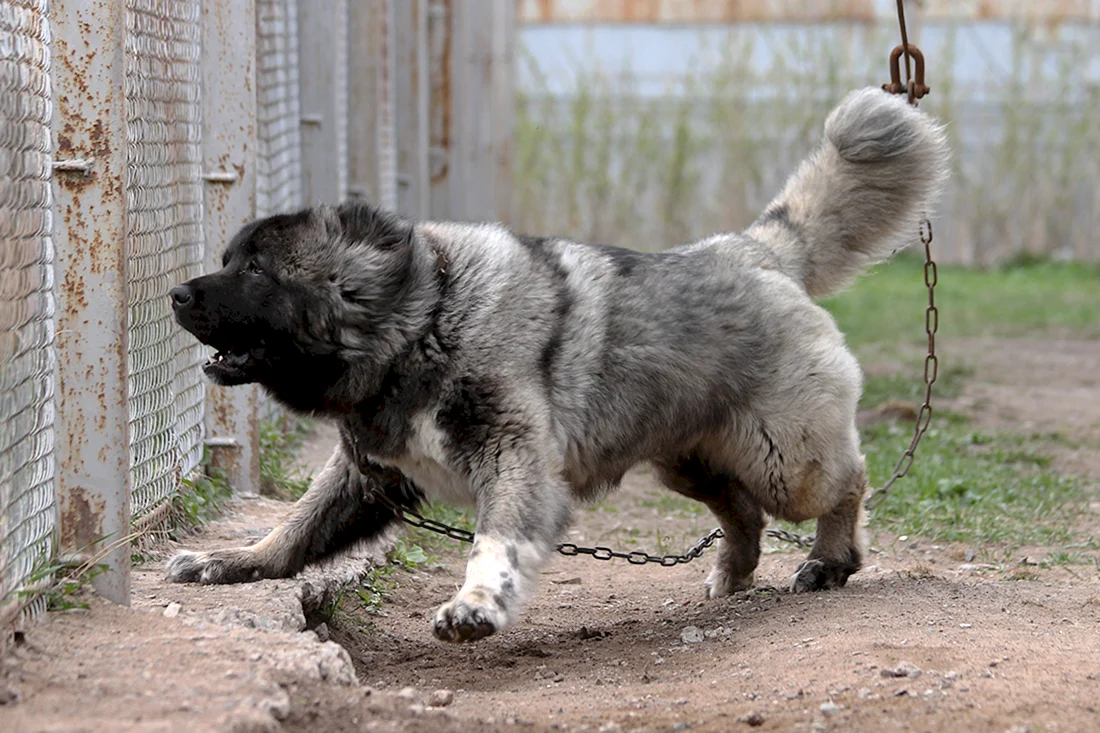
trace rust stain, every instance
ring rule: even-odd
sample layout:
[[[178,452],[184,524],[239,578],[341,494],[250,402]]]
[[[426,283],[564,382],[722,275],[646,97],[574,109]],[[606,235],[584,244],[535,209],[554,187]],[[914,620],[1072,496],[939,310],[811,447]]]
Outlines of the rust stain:
[[[61,543],[64,548],[72,550],[83,550],[90,547],[104,534],[103,529],[106,504],[102,499],[95,498],[82,486],[69,486],[66,492],[62,492],[60,511],[60,533]]]
[[[430,70],[430,78],[429,145],[446,152],[438,169],[430,174],[431,183],[439,183],[448,177],[451,146],[452,112],[452,27],[454,8],[454,0],[443,0],[440,4],[445,10],[439,59],[439,69],[435,74]]]

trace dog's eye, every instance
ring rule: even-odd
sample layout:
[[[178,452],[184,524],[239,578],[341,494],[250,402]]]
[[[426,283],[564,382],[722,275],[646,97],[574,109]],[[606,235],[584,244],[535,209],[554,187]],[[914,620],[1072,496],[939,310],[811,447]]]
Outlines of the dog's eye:
[[[246,264],[245,268],[245,272],[249,274],[255,275],[259,275],[264,274],[263,268],[255,261],[251,261]]]

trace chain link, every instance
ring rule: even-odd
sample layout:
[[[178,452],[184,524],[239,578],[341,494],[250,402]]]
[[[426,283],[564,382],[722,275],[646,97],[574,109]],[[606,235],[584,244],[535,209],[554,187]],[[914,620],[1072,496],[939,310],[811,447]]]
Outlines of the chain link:
[[[644,551],[621,552],[605,546],[588,547],[571,543],[560,543],[555,550],[566,557],[584,555],[600,560],[622,559],[633,565],[658,564],[667,567],[688,563],[699,557],[720,538],[724,537],[724,531],[717,527],[682,554],[653,555]],[[414,511],[398,506],[386,497],[379,495],[377,499],[395,512],[400,520],[411,526],[423,529],[467,543],[473,543],[475,538],[474,532],[442,523],[425,517]],[[766,534],[771,537],[805,547],[813,546],[814,536],[805,537],[782,529],[767,529]]]

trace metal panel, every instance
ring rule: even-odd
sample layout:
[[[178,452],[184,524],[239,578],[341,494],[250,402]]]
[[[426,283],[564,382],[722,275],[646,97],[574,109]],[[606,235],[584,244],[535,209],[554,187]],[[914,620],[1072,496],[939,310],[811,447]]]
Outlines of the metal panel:
[[[51,116],[50,39],[46,0],[22,0],[0,3],[0,115],[5,132],[0,137],[0,373],[0,625],[22,606],[16,594],[36,569],[50,558],[57,518],[54,413],[54,384],[56,364],[54,333],[53,267],[50,120]]]
[[[353,2],[349,5],[348,94],[348,159],[349,195],[376,202],[380,200],[379,153],[379,120],[389,114],[377,101],[380,74],[385,73],[379,63],[379,50],[385,38],[378,28],[386,10],[386,3],[378,0],[367,2]]]
[[[393,14],[395,46],[392,56],[397,62],[390,67],[395,71],[396,91],[395,98],[397,139],[397,210],[418,220],[429,217],[429,197],[430,193],[428,112],[429,102],[428,53],[428,0],[408,0],[397,4]]]
[[[125,259],[127,155],[126,139],[127,111],[123,101],[126,73],[126,9],[120,3],[88,3],[81,0],[52,0],[54,45],[52,79],[56,108],[52,126],[55,156],[63,160],[94,160],[91,175],[61,171],[55,176],[56,226],[57,317],[59,361],[58,434],[60,537],[62,549],[70,552],[101,553],[108,570],[92,579],[98,593],[118,603],[129,603],[130,548],[126,539],[130,524],[130,425],[127,401],[127,264]]]
[[[306,204],[337,203],[347,194],[347,57],[348,23],[347,0],[311,0],[299,3],[298,11],[299,55],[299,92],[301,104],[303,184],[303,195]]]
[[[446,0],[441,7],[448,7],[448,23],[433,23],[433,32],[450,34],[446,39],[431,39],[433,65],[443,65],[433,70],[433,95],[431,117],[433,154],[444,159],[443,165],[433,161],[431,216],[438,219],[493,220],[501,218],[508,209],[503,204],[511,186],[510,173],[513,95],[512,82],[512,61],[515,15],[512,0]]]
[[[694,24],[746,22],[799,23],[888,20],[896,18],[896,4],[887,0],[742,0],[736,3],[726,0],[517,0],[520,23],[527,24],[619,23],[673,23]],[[1093,0],[919,0],[906,2],[908,12],[922,11],[928,20],[1021,20],[1052,23],[1100,21],[1100,4]]]
[[[203,86],[202,115],[202,150],[206,180],[204,234],[208,245],[205,258],[205,271],[212,272],[220,268],[223,248],[236,231],[255,216],[258,184],[257,95],[257,16],[253,2],[205,3],[202,10]],[[255,493],[259,486],[259,463],[258,388],[250,384],[231,388],[208,385],[206,424],[213,464],[225,471],[235,492]],[[293,184],[293,170],[279,165],[273,169],[283,180],[271,181],[271,157],[264,169],[268,176],[264,183],[267,193],[288,194]],[[276,156],[295,146],[276,139]]]
[[[127,0],[125,104],[127,120],[126,249],[128,272],[130,426],[133,516],[144,527],[156,526],[165,516],[181,479],[199,466],[202,455],[204,384],[200,369],[203,351],[194,338],[175,326],[167,295],[172,286],[201,273],[203,256],[203,198],[201,159],[201,37],[199,0]]]
[[[729,22],[811,22],[825,20],[871,20],[876,17],[875,0],[740,0],[734,3],[727,0],[518,0],[520,20],[524,24],[545,23],[690,23],[695,24]]]

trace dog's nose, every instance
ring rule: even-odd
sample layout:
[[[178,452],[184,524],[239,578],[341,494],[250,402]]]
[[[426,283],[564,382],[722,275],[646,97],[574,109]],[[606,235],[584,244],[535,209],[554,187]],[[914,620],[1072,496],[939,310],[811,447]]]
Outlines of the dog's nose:
[[[170,295],[172,302],[175,307],[185,307],[192,303],[193,299],[193,294],[191,288],[186,285],[178,285],[170,291]]]

